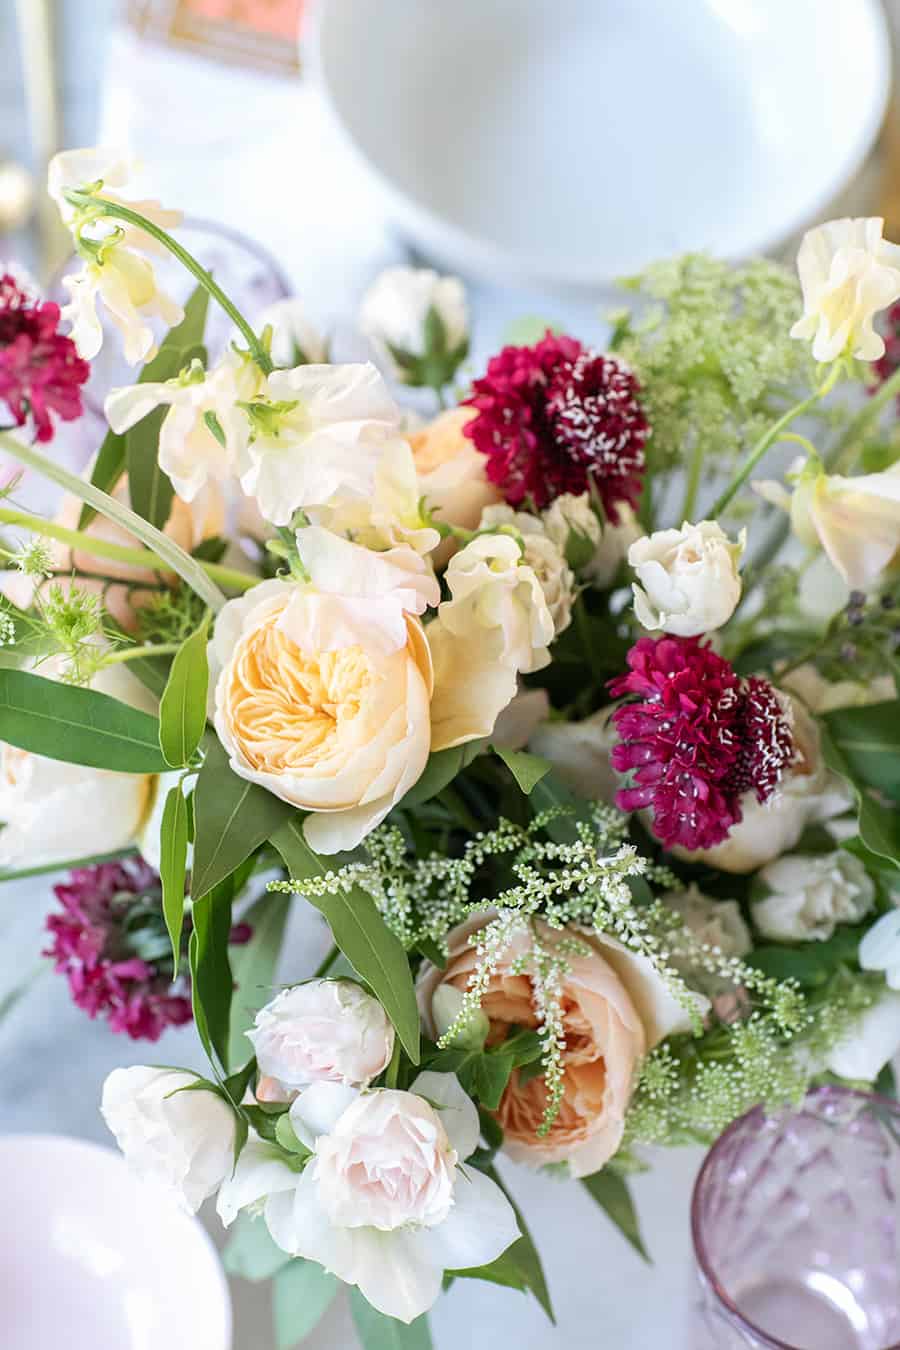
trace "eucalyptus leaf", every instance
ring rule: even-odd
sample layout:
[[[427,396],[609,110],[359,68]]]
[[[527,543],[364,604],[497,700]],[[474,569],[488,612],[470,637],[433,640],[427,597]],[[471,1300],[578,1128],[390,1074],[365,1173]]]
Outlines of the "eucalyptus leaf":
[[[227,1273],[254,1282],[269,1280],[290,1262],[292,1258],[275,1244],[262,1217],[253,1218],[246,1212],[240,1212],[235,1222],[228,1242],[222,1253],[222,1262]]]
[[[209,673],[207,655],[209,619],[208,613],[198,630],[187,638],[175,655],[160,705],[159,718],[159,732],[160,746],[167,762],[173,767],[181,767],[188,764],[199,745],[205,728]]]
[[[251,927],[252,935],[245,945],[232,947],[230,958],[235,989],[232,1001],[229,1052],[231,1062],[237,1062],[247,1050],[246,1032],[251,1028],[257,1011],[275,996],[273,984],[291,900],[290,896],[272,893],[263,895],[239,917]]]
[[[186,864],[188,843],[188,826],[187,805],[180,781],[170,789],[166,798],[160,829],[160,872],[163,913],[171,944],[173,963],[173,979],[177,976],[179,963],[185,901]]]
[[[273,1289],[273,1309],[275,1326],[276,1350],[290,1350],[301,1342],[317,1325],[335,1297],[340,1284],[339,1279],[314,1262],[297,1258],[292,1260],[276,1274]]]
[[[408,1324],[386,1316],[371,1306],[356,1287],[352,1287],[349,1292],[350,1309],[363,1350],[432,1350],[432,1343],[427,1316],[423,1314]]]
[[[159,747],[158,720],[148,714],[98,691],[58,682],[24,671],[0,669],[0,740],[43,756],[88,767],[131,773],[150,774],[164,772],[167,766]]]
[[[358,973],[370,986],[389,1016],[406,1051],[413,1063],[419,1063],[419,1016],[414,987],[407,957],[402,944],[386,925],[373,900],[365,891],[358,887],[348,894],[339,892],[309,898],[309,902],[319,909],[329,924],[334,941]],[[271,842],[282,857],[289,876],[299,880],[323,875],[327,869],[305,840],[301,821],[295,816],[271,835]]]
[[[635,1206],[625,1179],[608,1167],[590,1176],[581,1178],[582,1184],[644,1261],[653,1264],[642,1239]]]
[[[191,891],[195,900],[229,875],[282,824],[294,813],[295,809],[264,789],[237,776],[230,768],[227,755],[216,737],[211,734],[206,738],[205,758],[197,779],[194,796],[195,838]]]
[[[535,787],[552,769],[551,763],[542,757],[523,751],[515,751],[495,746],[494,750],[507,766],[524,794],[529,795]]]

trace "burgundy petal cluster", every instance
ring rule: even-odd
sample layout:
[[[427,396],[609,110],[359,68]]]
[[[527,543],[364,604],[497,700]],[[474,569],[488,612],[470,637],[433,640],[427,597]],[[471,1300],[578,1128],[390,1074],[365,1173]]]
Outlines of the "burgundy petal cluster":
[[[876,383],[871,386],[870,392],[874,393],[900,366],[900,301],[889,309],[884,317],[882,328],[885,350],[881,358],[871,363],[871,368],[876,377]],[[900,408],[900,398],[898,398],[898,408]]]
[[[79,357],[74,342],[59,332],[60,310],[56,303],[35,301],[11,273],[0,274],[0,399],[17,425],[23,425],[31,417],[37,441],[45,442],[53,438],[54,430],[51,413],[68,422],[77,419],[83,412],[81,388],[90,374],[89,363]]]
[[[613,696],[629,698],[612,716],[620,739],[611,754],[615,769],[632,774],[630,786],[619,791],[616,801],[624,811],[651,808],[654,833],[667,848],[677,845],[689,850],[714,847],[742,817],[741,796],[752,791],[760,803],[772,795],[795,754],[789,715],[777,692],[764,679],[741,679],[730,664],[697,638],[662,637],[640,639],[628,652],[629,673],[609,683]]]
[[[511,505],[526,504],[540,510],[564,493],[580,494],[594,488],[609,519],[618,524],[621,504],[637,505],[640,495],[645,464],[644,448],[650,429],[640,401],[640,384],[627,366],[613,356],[595,353],[571,337],[548,334],[531,347],[507,346],[489,361],[486,374],[473,382],[473,394],[464,402],[478,413],[465,424],[464,433],[487,458],[487,475]]]

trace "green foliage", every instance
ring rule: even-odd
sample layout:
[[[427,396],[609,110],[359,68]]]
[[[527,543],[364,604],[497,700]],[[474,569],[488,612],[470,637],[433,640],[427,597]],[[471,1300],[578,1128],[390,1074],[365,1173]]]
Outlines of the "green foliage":
[[[102,442],[92,469],[90,482],[103,491],[112,493],[125,470],[126,462],[126,437],[109,430]],[[85,531],[97,514],[96,509],[86,503],[81,508],[78,526],[79,531]]]
[[[469,348],[468,338],[464,338],[454,346],[450,347],[446,327],[438,310],[432,305],[426,314],[424,326],[424,353],[420,355],[388,343],[387,347],[404,383],[412,387],[428,387],[439,390],[451,383],[457,370],[467,356]]]
[[[537,784],[550,772],[552,766],[548,761],[536,755],[522,751],[514,751],[499,747],[494,747],[495,752],[507,766],[515,779],[518,786],[525,795],[529,795]]]
[[[167,766],[159,748],[159,724],[156,718],[97,691],[65,684],[18,670],[0,669],[0,740],[49,758],[101,769],[144,774],[164,772]]]
[[[159,718],[160,746],[167,763],[173,767],[181,767],[189,764],[200,743],[205,728],[209,674],[207,656],[209,614],[194,634],[186,640],[174,658],[160,705]]]
[[[540,1257],[523,1215],[493,1165],[487,1165],[480,1168],[503,1192],[513,1209],[520,1231],[520,1237],[490,1266],[452,1272],[456,1277],[485,1279],[500,1283],[532,1293],[543,1309],[550,1321],[555,1325],[555,1315]]]
[[[229,958],[228,944],[232,922],[231,911],[236,888],[235,877],[229,877],[204,894],[194,903],[192,911],[193,928],[189,949],[193,1008],[196,1027],[207,1055],[215,1068],[216,1058],[225,1074],[229,1069],[229,1035],[233,982]]]
[[[252,935],[247,943],[231,948],[230,962],[235,989],[232,1000],[229,1042],[229,1060],[235,1064],[247,1050],[246,1032],[252,1025],[256,1012],[275,995],[273,984],[290,903],[290,897],[265,894],[241,914],[240,919],[251,927]]]
[[[900,813],[895,807],[882,804],[871,795],[865,782],[858,781],[844,751],[836,745],[827,726],[821,725],[821,748],[824,760],[830,769],[844,779],[852,790],[856,800],[859,838],[867,851],[900,867]],[[854,748],[855,761],[858,767],[866,756],[857,742]],[[877,746],[874,753],[877,760]]]
[[[177,974],[179,961],[184,914],[187,851],[188,845],[188,807],[180,782],[170,789],[167,795],[160,828],[160,872],[163,912],[172,947],[173,963],[173,978]]]
[[[825,714],[823,719],[828,730],[831,743],[855,782],[900,802],[900,701],[894,700],[877,704],[839,709]]]
[[[534,1031],[521,1029],[491,1048],[457,1048],[453,1046],[437,1051],[426,1060],[424,1066],[443,1073],[455,1073],[463,1089],[489,1111],[497,1110],[513,1069],[540,1062],[543,1048],[540,1036]]]
[[[254,1282],[269,1280],[290,1263],[291,1257],[275,1244],[262,1217],[252,1217],[245,1211],[238,1215],[232,1229],[230,1239],[222,1254],[222,1262],[228,1274]]]
[[[582,1184],[639,1255],[648,1263],[652,1263],[641,1234],[637,1213],[626,1180],[611,1165],[607,1165],[604,1169],[590,1176],[581,1178]]]
[[[363,1350],[434,1350],[426,1314],[408,1324],[384,1315],[372,1307],[356,1287],[351,1287],[349,1295],[351,1312],[356,1330]]]
[[[457,747],[432,753],[420,778],[399,803],[399,809],[408,809],[420,806],[432,799],[454,780],[459,773],[487,748],[487,740],[476,740]]]
[[[279,1270],[274,1279],[273,1294],[273,1306],[276,1342],[276,1350],[291,1350],[310,1334],[330,1306],[340,1286],[339,1279],[316,1263],[301,1259],[293,1259]]]

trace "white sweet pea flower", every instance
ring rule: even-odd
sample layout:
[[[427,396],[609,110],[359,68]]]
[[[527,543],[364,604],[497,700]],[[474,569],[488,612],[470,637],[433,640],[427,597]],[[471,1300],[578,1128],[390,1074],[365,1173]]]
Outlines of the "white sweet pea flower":
[[[61,152],[51,160],[48,172],[48,192],[59,207],[64,222],[73,230],[77,251],[85,262],[82,272],[62,279],[71,301],[62,309],[62,317],[72,322],[72,337],[81,356],[91,361],[101,349],[103,333],[95,305],[101,298],[111,318],[123,335],[125,359],[132,365],[148,360],[156,351],[156,338],[148,320],[157,316],[169,328],[179,323],[184,316],[183,309],[159,285],[152,265],[143,254],[161,254],[166,250],[141,228],[107,217],[92,215],[90,206],[75,206],[65,198],[66,189],[89,190],[96,197],[128,206],[167,231],[181,223],[181,213],[163,209],[158,202],[126,200],[110,189],[125,185],[130,174],[130,162],[121,152],[89,149]]]
[[[468,311],[464,287],[457,277],[439,275],[430,269],[396,266],[382,271],[364,297],[360,311],[360,327],[390,363],[396,378],[410,384],[447,384],[466,353],[468,346]],[[436,317],[443,331],[438,342],[431,326]]]
[[[436,750],[491,734],[498,716],[517,693],[517,674],[539,670],[550,662],[548,649],[556,629],[540,582],[534,570],[524,562],[518,542],[508,534],[479,535],[451,558],[445,576],[452,598],[439,606],[437,619],[426,628],[434,665],[435,690],[432,702],[432,748]]]
[[[214,1091],[197,1088],[198,1076],[187,1071],[141,1066],[115,1069],[105,1080],[101,1105],[102,1115],[132,1169],[153,1184],[163,1187],[187,1213],[195,1213],[204,1200],[215,1192],[230,1174],[234,1165],[235,1117],[229,1105]]]
[[[848,351],[860,360],[873,361],[884,355],[884,342],[873,326],[874,316],[900,298],[900,247],[883,239],[883,218],[844,218],[824,223],[806,232],[798,254],[797,264],[803,295],[804,313],[791,330],[791,337],[812,341],[812,354],[818,362],[831,362]]]
[[[277,301],[265,308],[256,321],[257,331],[262,332],[268,326],[272,331],[270,355],[276,367],[283,369],[295,367],[302,364],[323,364],[328,362],[328,341],[309,318],[301,301],[294,296]]]
[[[738,565],[746,543],[746,532],[742,531],[737,542],[731,542],[715,521],[702,521],[695,525],[685,521],[680,529],[662,530],[636,540],[628,549],[628,562],[637,575],[639,583],[632,586],[635,614],[642,627],[652,631],[659,630],[682,637],[698,636],[718,629],[729,620],[740,598],[741,588]]]
[[[862,969],[883,972],[888,987],[894,990],[900,990],[900,909],[894,908],[879,917],[862,938],[858,952],[858,960]]]
[[[209,649],[216,730],[234,772],[309,813],[303,826],[308,842],[318,852],[331,853],[355,847],[386,815],[423,773],[430,749],[431,657],[418,613],[437,598],[437,585],[424,560],[408,548],[375,554],[313,526],[298,532],[298,546],[312,581],[306,584],[276,580],[264,582],[221,609]]]
[[[223,481],[235,477],[240,456],[250,435],[250,421],[240,403],[253,400],[262,378],[255,364],[231,350],[208,373],[196,360],[174,379],[159,383],[147,382],[112,390],[104,405],[111,430],[121,435],[158,407],[169,406],[159,434],[158,461],[180,497],[190,503],[210,480]],[[222,439],[209,425],[212,418]]]
[[[859,859],[842,849],[832,853],[810,856],[797,854],[783,857],[762,868],[758,877],[771,893],[752,905],[753,922],[764,936],[777,941],[799,941],[826,940],[832,936],[838,923],[856,923],[872,908],[875,896],[874,884]]]
[[[273,372],[265,380],[259,395],[248,407],[252,433],[240,455],[238,467],[244,492],[257,500],[263,517],[276,526],[288,525],[297,509],[328,504],[339,494],[367,497],[374,491],[375,473],[386,439],[396,436],[400,423],[400,414],[376,368],[370,364],[308,365]]]
[[[499,1187],[475,1168],[461,1166],[477,1145],[480,1130],[476,1109],[453,1075],[423,1072],[406,1092],[385,1088],[362,1094],[335,1083],[319,1082],[300,1094],[289,1110],[294,1130],[314,1155],[299,1174],[273,1156],[270,1148],[253,1139],[242,1152],[233,1178],[223,1184],[217,1205],[223,1222],[229,1224],[239,1210],[263,1201],[265,1220],[273,1240],[287,1253],[317,1262],[349,1284],[356,1285],[370,1304],[386,1315],[408,1323],[431,1308],[441,1290],[443,1271],[490,1264],[520,1235],[514,1212]]]
[[[422,505],[423,491],[417,475],[410,445],[405,440],[393,439],[385,443],[374,473],[374,489],[370,498],[339,496],[333,503],[308,509],[307,514],[311,521],[370,549],[382,551],[406,544],[420,555],[430,554],[441,542],[440,532],[423,520]]]
[[[247,1034],[254,1047],[260,1073],[289,1095],[324,1080],[362,1088],[386,1069],[394,1049],[394,1029],[379,1001],[352,980],[314,979],[281,992],[256,1014],[254,1026]]]
[[[752,484],[759,495],[789,513],[794,534],[809,548],[821,547],[846,584],[853,589],[866,590],[876,583],[900,550],[900,462],[881,472],[851,477],[826,474],[820,465],[796,466],[792,474],[796,484],[791,494],[780,483],[765,480]]]
[[[548,534],[541,519],[526,512],[519,512],[505,504],[493,504],[484,509],[481,519],[481,529],[496,529],[508,524],[522,535],[524,563],[532,569],[540,582],[548,608],[553,618],[555,632],[557,636],[569,626],[575,593],[575,577],[567,563],[564,552]]]
[[[861,1016],[842,1040],[832,1047],[826,1056],[825,1067],[833,1073],[851,1080],[873,1082],[886,1064],[900,1051],[900,993],[887,992]]]

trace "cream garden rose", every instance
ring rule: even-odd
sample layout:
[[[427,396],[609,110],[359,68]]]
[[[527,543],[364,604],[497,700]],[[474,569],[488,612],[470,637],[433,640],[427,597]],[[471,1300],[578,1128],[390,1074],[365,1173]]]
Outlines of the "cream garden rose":
[[[631,952],[614,939],[591,932],[559,933],[538,920],[535,928],[540,941],[552,949],[564,938],[575,938],[587,949],[584,955],[567,955],[569,971],[563,978],[563,1020],[565,1035],[563,1096],[559,1114],[544,1139],[537,1134],[548,1098],[544,1077],[536,1076],[522,1082],[514,1069],[496,1115],[505,1133],[503,1148],[513,1159],[537,1166],[565,1161],[574,1177],[586,1176],[600,1169],[619,1148],[639,1058],[667,1035],[690,1029],[690,1016],[646,958]],[[490,1023],[489,1045],[503,1040],[511,1026],[536,1028],[539,1020],[532,982],[526,970],[532,937],[524,920],[494,966],[481,1006]],[[441,987],[464,993],[476,969],[478,936],[491,918],[482,914],[453,929],[448,936],[449,959],[444,971],[424,962],[417,981],[417,995],[426,1030],[437,1035],[435,1000]],[[698,1011],[708,1008],[706,1000],[696,996]]]
[[[819,855],[794,854],[782,857],[762,868],[757,881],[770,892],[752,905],[753,923],[763,936],[778,941],[824,941],[832,936],[838,923],[858,923],[874,905],[875,887],[861,861],[847,851],[838,850]]]
[[[745,546],[746,533],[742,532],[737,542],[731,542],[716,522],[706,520],[693,525],[685,521],[680,529],[662,530],[636,540],[628,549],[628,561],[639,581],[632,586],[636,617],[645,629],[686,637],[698,636],[721,628],[733,613],[742,592],[738,565]]]
[[[478,1145],[479,1123],[476,1109],[453,1075],[424,1071],[405,1092],[386,1088],[363,1093],[336,1083],[318,1082],[301,1093],[290,1108],[291,1125],[313,1155],[299,1174],[254,1138],[245,1146],[233,1175],[220,1190],[217,1210],[228,1225],[240,1210],[264,1202],[265,1222],[274,1241],[288,1253],[318,1262],[347,1283],[355,1285],[372,1305],[386,1315],[408,1323],[428,1309],[440,1294],[443,1272],[492,1263],[520,1235],[514,1212],[499,1187],[476,1168],[462,1165]]]
[[[175,1069],[135,1066],[113,1070],[104,1083],[101,1105],[103,1117],[133,1171],[164,1190],[186,1211],[194,1214],[205,1199],[215,1193],[234,1167],[235,1117],[231,1108],[215,1091],[197,1089],[198,1075]]]
[[[846,351],[863,361],[877,360],[884,354],[884,341],[873,327],[874,316],[900,298],[900,247],[883,239],[883,218],[833,219],[806,232],[796,260],[803,294],[804,313],[791,330],[791,337],[812,341],[812,354],[818,362],[831,362]]]
[[[418,614],[437,601],[439,589],[424,560],[407,547],[377,555],[314,526],[297,533],[298,548],[312,580],[308,585],[272,579],[225,605],[218,617],[210,651],[216,731],[235,772],[310,813],[303,827],[310,846],[324,854],[355,847],[417,780],[425,766],[431,746],[432,665],[429,649]]]
[[[363,1088],[387,1068],[394,1048],[394,1030],[380,1003],[352,980],[314,979],[281,992],[257,1013],[253,1027],[247,1034],[254,1047],[259,1070],[278,1091],[279,1096],[295,1093],[317,1081],[330,1081]]]

